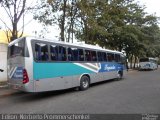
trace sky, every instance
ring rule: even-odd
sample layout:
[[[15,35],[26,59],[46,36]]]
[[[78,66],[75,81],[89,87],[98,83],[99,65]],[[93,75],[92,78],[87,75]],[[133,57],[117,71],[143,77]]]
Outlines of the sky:
[[[140,4],[144,4],[146,6],[146,10],[144,10],[150,14],[152,14],[156,13],[156,16],[160,17],[160,0],[139,0],[140,2]]]
[[[58,27],[49,27],[49,33],[47,33],[47,31],[43,30],[43,27],[40,23],[37,23],[39,22],[32,19],[32,15],[27,15],[25,19],[25,29],[24,33],[28,35],[35,36],[40,36],[38,35],[42,33],[42,29],[43,31],[43,33],[46,34],[47,38],[53,38],[58,39],[59,34],[59,30]],[[159,17],[160,17],[160,0],[136,0],[138,1],[140,5],[145,5],[146,7],[145,11],[150,14],[154,14]],[[6,16],[2,14],[0,14],[0,17],[4,16],[3,17],[4,19]],[[1,10],[0,8],[1,13],[5,13]],[[1,22],[0,25],[2,25]],[[33,1],[35,0],[31,0]],[[6,19],[5,21],[7,21]],[[35,32],[36,31],[38,32]]]

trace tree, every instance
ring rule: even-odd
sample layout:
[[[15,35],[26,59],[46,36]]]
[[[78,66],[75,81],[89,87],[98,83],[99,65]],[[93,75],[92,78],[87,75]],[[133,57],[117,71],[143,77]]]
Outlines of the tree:
[[[41,0],[39,5],[43,8],[41,9],[35,13],[35,14],[34,18],[40,21],[40,22],[45,24],[46,25],[52,25],[57,24],[59,26],[60,30],[60,39],[61,41],[65,41],[65,33],[67,21],[67,14],[69,14],[69,9],[71,4],[71,0],[49,0],[46,2],[45,0]]]
[[[3,18],[0,18],[0,21],[5,25],[6,29],[6,34],[8,37],[8,42],[12,41],[17,38],[22,36],[23,35],[24,27],[24,18],[27,11],[28,11],[26,5],[26,0],[2,0],[0,1],[1,7],[2,8],[3,8],[5,12],[5,13],[8,17],[8,19],[9,19],[11,23],[11,27],[10,28],[10,23],[7,23],[6,20],[5,22]],[[21,19],[22,21],[22,26],[19,28],[21,28],[19,31],[18,26],[20,22]],[[9,35],[10,32],[11,34],[11,38],[7,35]],[[20,33],[19,35],[17,34]]]
[[[68,35],[68,36],[67,40],[68,38],[67,42],[71,41],[70,40],[71,37],[72,39],[72,44],[73,42],[74,31],[74,27],[76,16],[78,11],[77,4],[76,0],[72,0],[71,3],[69,10],[68,15],[67,15],[69,20],[68,25],[69,26],[67,31]],[[71,35],[73,36],[70,36]]]
[[[134,58],[135,60],[139,57],[148,56],[154,56],[156,52],[155,48],[153,48],[155,39],[160,39],[160,37],[156,34],[158,34],[159,28],[157,25],[158,21],[156,16],[150,15],[146,15],[148,14],[144,12],[145,7],[144,6],[140,6],[132,0],[127,1],[123,0],[111,1],[103,1],[95,0],[91,3],[93,4],[85,3],[90,7],[86,7],[84,4],[84,9],[82,10],[89,9],[91,14],[87,14],[83,16],[85,19],[83,23],[86,21],[87,24],[83,24],[87,26],[79,32],[79,37],[88,42],[89,43],[95,44],[99,44],[100,46],[121,51],[125,51],[127,55],[128,58],[130,58],[131,64]],[[91,23],[87,22],[89,21],[93,21]]]
[[[70,38],[70,33],[72,33],[72,39],[74,32],[76,38],[88,44],[97,44],[103,47],[113,49],[113,50],[124,51],[126,52],[128,58],[130,58],[130,61],[133,61],[132,58],[136,61],[139,57],[144,56],[154,56],[159,52],[154,48],[156,41],[160,40],[159,29],[158,24],[157,26],[158,21],[157,17],[153,15],[148,15],[145,11],[145,6],[141,6],[133,0],[86,0],[70,0],[65,0],[67,1],[62,0],[56,1],[58,0],[48,0],[47,4],[44,0],[41,0],[43,6],[45,6],[45,9],[41,10],[41,14],[38,14],[36,17],[39,21],[49,25],[58,24],[60,28],[61,32],[61,40],[65,41],[64,40],[64,36],[68,33],[68,42]]]
[[[99,0],[94,0],[86,2],[85,0],[82,0],[77,3],[78,4],[78,8],[77,21],[76,20],[77,26],[76,37],[81,40],[84,41],[89,44],[98,44],[102,46],[104,45],[103,42],[105,42],[106,39],[105,39],[108,34],[108,33],[105,28],[106,25],[103,24],[105,24],[104,21],[108,21],[104,19],[107,18],[105,15],[106,14],[105,11],[108,7],[107,3],[105,1]]]

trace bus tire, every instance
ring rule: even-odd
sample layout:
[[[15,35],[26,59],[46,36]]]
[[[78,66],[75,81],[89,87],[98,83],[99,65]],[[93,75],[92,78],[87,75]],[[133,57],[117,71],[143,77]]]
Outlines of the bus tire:
[[[86,76],[82,76],[80,80],[80,85],[79,90],[83,91],[89,88],[90,80],[90,78],[89,77],[85,75]]]
[[[117,80],[121,80],[123,77],[123,71],[118,71],[117,78]]]

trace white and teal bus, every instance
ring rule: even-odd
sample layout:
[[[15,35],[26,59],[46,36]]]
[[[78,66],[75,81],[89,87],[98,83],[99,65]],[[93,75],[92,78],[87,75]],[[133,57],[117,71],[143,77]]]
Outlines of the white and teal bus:
[[[139,61],[139,70],[154,70],[158,68],[158,63],[157,59],[149,57],[145,57],[147,58],[140,58]]]
[[[104,49],[89,45],[80,45],[55,41],[44,39],[40,39],[33,37],[24,37],[13,41],[9,44],[8,49],[8,83],[11,88],[16,89],[23,91],[30,92],[38,92],[47,91],[58,90],[77,87],[81,90],[86,90],[89,86],[89,85],[93,83],[116,78],[122,78],[126,70],[125,64],[126,60],[125,56],[121,52]]]

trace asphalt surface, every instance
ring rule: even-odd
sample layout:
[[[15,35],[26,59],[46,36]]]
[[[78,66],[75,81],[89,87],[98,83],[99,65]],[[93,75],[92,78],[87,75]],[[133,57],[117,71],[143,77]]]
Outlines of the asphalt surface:
[[[62,114],[64,113],[79,114],[83,113],[87,114],[91,113],[92,114],[96,113],[101,114],[108,114],[112,113],[121,114],[132,114],[141,113],[139,114],[148,113],[160,113],[160,69],[153,71],[129,71],[127,75],[123,80],[117,81],[113,80],[92,85],[88,90],[84,91],[77,91],[73,89],[58,91],[39,93],[33,94],[21,92],[4,88],[0,90],[0,113],[33,113],[31,114],[38,113],[52,113],[56,114],[58,113]]]

